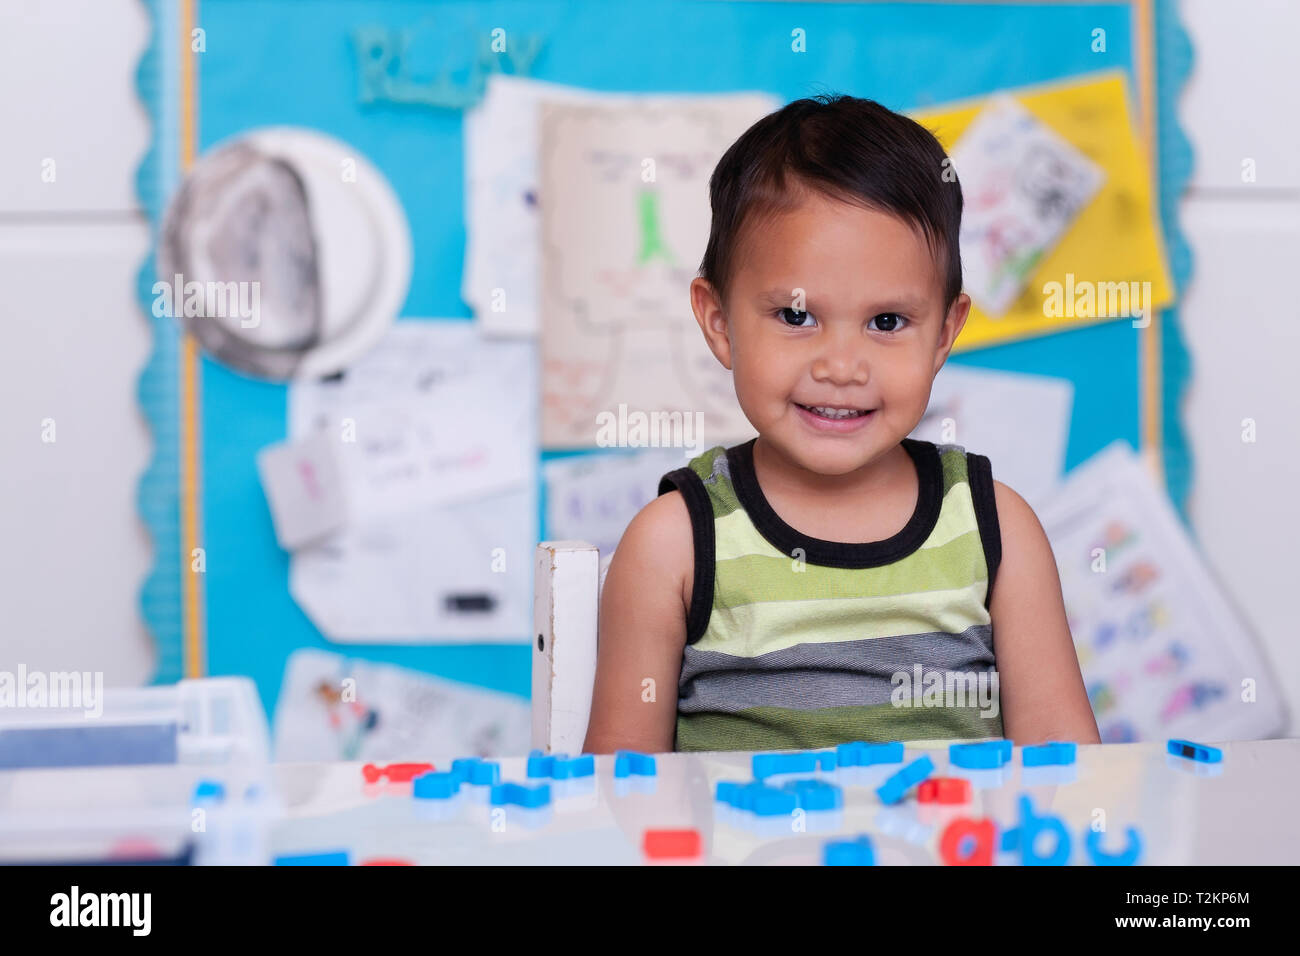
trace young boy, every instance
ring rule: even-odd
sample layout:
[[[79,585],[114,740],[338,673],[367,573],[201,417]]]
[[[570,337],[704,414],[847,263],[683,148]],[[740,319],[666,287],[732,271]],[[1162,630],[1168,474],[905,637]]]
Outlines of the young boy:
[[[987,457],[908,438],[926,410],[933,381],[966,321],[971,300],[961,292],[959,237],[962,197],[940,144],[922,126],[868,99],[823,97],[796,101],[757,122],[724,154],[711,178],[712,231],[690,301],[708,347],[732,374],[739,404],[759,437],[730,449],[712,448],[662,479],[659,496],[631,521],[608,569],[600,605],[598,661],[586,752],[822,748],[843,742],[1008,737],[1020,746],[1050,740],[1100,742],[1066,620],[1053,553],[1035,514],[1019,495],[993,478]]]

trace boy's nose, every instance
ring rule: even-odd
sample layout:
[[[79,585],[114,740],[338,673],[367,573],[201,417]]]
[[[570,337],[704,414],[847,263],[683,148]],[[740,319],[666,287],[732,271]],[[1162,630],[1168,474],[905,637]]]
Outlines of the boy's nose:
[[[815,360],[812,369],[812,376],[815,380],[828,382],[840,385],[866,385],[870,379],[870,371],[867,359],[862,350],[847,346],[829,349]]]

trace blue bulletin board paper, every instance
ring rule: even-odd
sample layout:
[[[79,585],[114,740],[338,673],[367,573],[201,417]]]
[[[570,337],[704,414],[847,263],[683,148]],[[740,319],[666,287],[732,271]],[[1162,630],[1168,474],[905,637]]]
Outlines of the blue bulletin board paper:
[[[307,126],[354,145],[385,174],[404,205],[412,233],[415,268],[402,317],[472,317],[460,294],[465,242],[461,111],[443,106],[364,99],[357,31],[405,31],[402,67],[413,79],[432,82],[445,67],[451,82],[470,89],[477,52],[494,27],[504,28],[513,41],[541,43],[525,70],[532,77],[596,90],[683,92],[761,91],[787,100],[823,92],[846,92],[906,110],[1111,68],[1123,69],[1136,84],[1134,11],[1131,4],[899,4],[726,2],[722,0],[665,0],[651,4],[570,0],[518,2],[436,2],[353,0],[146,0],[154,20],[154,39],[141,61],[137,88],[154,119],[154,141],[139,174],[139,193],[154,225],[179,179],[184,130],[178,62],[189,54],[195,72],[192,131],[195,156],[244,131],[271,125]],[[254,463],[257,450],[286,436],[286,388],[241,376],[203,357],[199,370],[200,518],[204,551],[202,660],[194,661],[186,635],[177,451],[179,337],[172,320],[151,318],[156,342],[139,391],[157,443],[155,458],[140,487],[140,507],[155,539],[157,564],[141,596],[145,615],[159,643],[159,683],[195,673],[250,675],[269,711],[275,706],[286,659],[298,647],[339,648],[326,642],[288,594],[288,556],[278,548]],[[1119,437],[1140,447],[1139,341],[1129,322],[1115,322],[964,354],[953,360],[973,366],[1060,376],[1075,384],[1067,469]],[[529,634],[516,646],[347,647],[346,652],[528,697]],[[1185,59],[1163,63],[1160,82],[1164,225],[1180,289],[1186,285],[1191,265],[1175,219],[1179,164],[1190,158],[1170,108],[1186,72]],[[1180,508],[1186,488],[1186,448],[1176,414],[1165,411],[1163,439],[1172,451],[1170,487]],[[1166,403],[1176,403],[1186,369],[1175,322],[1166,321],[1163,345],[1176,377],[1164,383]],[[1156,14],[1161,37],[1179,38],[1172,3],[1160,2]],[[192,54],[163,38],[181,38],[187,26],[203,30],[204,50]],[[805,30],[807,53],[791,52],[791,30]],[[147,309],[152,263],[141,271],[141,298]],[[1105,51],[1094,52],[1094,30],[1105,30]]]

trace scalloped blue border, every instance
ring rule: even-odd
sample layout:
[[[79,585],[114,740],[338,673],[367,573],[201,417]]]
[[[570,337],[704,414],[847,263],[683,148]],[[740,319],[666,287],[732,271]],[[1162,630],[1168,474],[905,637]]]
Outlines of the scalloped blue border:
[[[140,0],[149,19],[150,39],[138,63],[135,79],[137,96],[152,125],[149,146],[136,171],[136,195],[149,220],[150,250],[137,275],[137,294],[144,318],[151,324],[152,350],[137,382],[137,399],[153,438],[153,455],[137,486],[137,507],[152,539],[154,564],[140,592],[141,612],[155,640],[157,657],[153,684],[171,683],[183,678],[183,599],[181,573],[179,423],[176,413],[179,399],[179,330],[174,320],[153,315],[154,253],[163,200],[177,180],[177,111],[174,107],[175,84],[167,82],[174,70],[175,44],[159,44],[159,37],[174,34],[176,10],[165,0]]]
[[[1179,18],[1176,0],[1156,0],[1154,11],[1155,100],[1157,109],[1159,208],[1178,303],[1190,283],[1195,267],[1193,254],[1181,228],[1180,201],[1194,168],[1194,149],[1180,126],[1177,110],[1180,96],[1195,61],[1191,41]],[[1161,325],[1161,362],[1162,372],[1161,417],[1163,460],[1166,487],[1173,504],[1192,534],[1187,505],[1194,466],[1182,419],[1182,406],[1191,375],[1191,358],[1183,338],[1177,304],[1163,313]]]

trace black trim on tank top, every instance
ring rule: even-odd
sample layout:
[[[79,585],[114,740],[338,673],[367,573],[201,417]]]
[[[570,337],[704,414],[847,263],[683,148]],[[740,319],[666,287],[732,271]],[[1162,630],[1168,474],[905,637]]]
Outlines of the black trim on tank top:
[[[968,452],[967,456],[969,481],[976,518],[988,570],[988,586],[985,604],[986,609],[990,607],[994,583],[1001,556],[1000,527],[996,509],[995,490],[991,473],[991,463],[986,456]]]
[[[856,543],[834,542],[808,536],[788,525],[773,509],[759,486],[753,466],[754,439],[727,450],[733,485],[739,499],[759,533],[776,548],[786,555],[793,555],[796,549],[802,549],[804,561],[820,566],[853,569],[882,566],[904,558],[916,551],[931,534],[939,517],[943,496],[943,472],[937,445],[905,437],[901,443],[914,462],[918,474],[919,488],[915,510],[904,528],[889,538],[874,542]]]
[[[707,627],[712,612],[715,571],[715,534],[713,508],[707,491],[700,476],[688,466],[667,473],[660,480],[657,496],[675,490],[680,491],[686,504],[692,527],[694,571],[693,575],[692,598],[686,621],[686,644],[693,644],[702,637]]]

